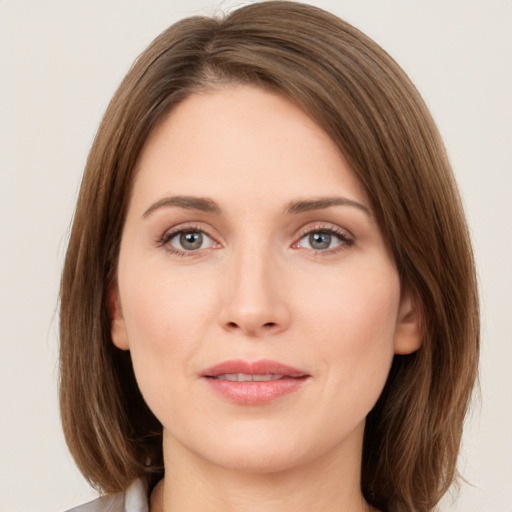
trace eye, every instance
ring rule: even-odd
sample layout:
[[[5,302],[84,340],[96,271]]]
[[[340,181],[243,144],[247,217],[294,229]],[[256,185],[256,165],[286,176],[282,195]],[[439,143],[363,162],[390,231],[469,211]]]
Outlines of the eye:
[[[294,246],[296,248],[303,248],[310,249],[315,251],[334,252],[350,246],[353,244],[353,240],[346,235],[346,234],[332,228],[322,228],[310,231],[303,235],[300,239]]]
[[[167,234],[162,241],[163,243],[177,252],[191,252],[212,247],[216,244],[207,234],[200,230],[194,229],[183,230],[177,231]]]

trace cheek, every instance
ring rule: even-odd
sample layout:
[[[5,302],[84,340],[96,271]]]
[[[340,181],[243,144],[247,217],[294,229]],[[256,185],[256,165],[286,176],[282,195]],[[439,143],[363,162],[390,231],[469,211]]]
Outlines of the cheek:
[[[384,267],[386,272],[356,271],[332,278],[321,290],[312,286],[310,294],[301,294],[304,299],[301,309],[304,330],[307,338],[315,340],[314,350],[328,370],[329,379],[342,389],[360,390],[371,389],[373,394],[382,387],[387,377],[394,352],[394,338],[400,298],[400,285],[397,273],[393,267]]]
[[[166,349],[172,346],[188,345],[197,336],[203,319],[210,318],[215,303],[212,291],[215,287],[204,280],[204,276],[196,275],[192,272],[187,273],[172,271],[165,265],[140,265],[140,272],[120,273],[119,280],[123,285],[120,291],[122,299],[122,307],[130,337],[131,343],[140,343],[156,349]],[[138,266],[127,261],[127,267],[132,269]]]
[[[399,288],[394,288],[393,280],[380,286],[371,279],[347,278],[331,289],[330,300],[311,301],[310,308],[317,304],[314,310],[316,314],[309,317],[312,331],[316,331],[315,338],[315,354],[318,359],[322,393],[315,406],[323,412],[317,416],[322,418],[322,422],[315,428],[322,429],[326,443],[335,443],[338,439],[364,424],[365,419],[374,406],[382,392],[389,373],[394,354],[393,341],[398,303]],[[329,429],[321,425],[330,425]]]
[[[175,397],[174,404],[179,406],[179,397],[187,396],[191,365],[189,363],[200,348],[207,326],[212,320],[214,300],[206,285],[198,290],[199,283],[193,278],[184,279],[179,275],[173,275],[169,270],[156,267],[142,269],[134,273],[135,264],[128,261],[126,267],[132,270],[128,275],[120,265],[119,277],[122,306],[135,374],[142,393],[149,406],[156,414],[169,407],[166,398],[171,395]],[[161,414],[156,415],[162,420]]]

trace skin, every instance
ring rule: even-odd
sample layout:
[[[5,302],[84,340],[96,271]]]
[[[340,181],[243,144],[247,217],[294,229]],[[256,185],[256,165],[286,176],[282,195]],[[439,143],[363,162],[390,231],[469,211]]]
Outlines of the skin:
[[[369,509],[360,492],[360,465],[365,419],[383,389],[394,354],[417,351],[421,339],[416,304],[401,288],[397,269],[379,230],[367,196],[336,146],[323,130],[292,103],[278,95],[251,86],[231,85],[191,96],[174,109],[151,133],[138,160],[137,174],[122,237],[116,286],[111,289],[112,339],[118,348],[130,350],[138,383],[148,405],[163,425],[166,477],[154,491],[151,502],[152,511],[335,511],[356,512]],[[299,390],[257,406],[237,405],[212,390],[199,374],[206,368],[229,359],[272,359],[304,370],[310,376]],[[325,198],[343,198],[342,204],[289,212],[290,203]],[[176,197],[209,198],[220,211],[205,211],[167,198]],[[180,228],[204,236],[197,250],[180,244]],[[327,247],[312,241],[311,233],[327,241]]]

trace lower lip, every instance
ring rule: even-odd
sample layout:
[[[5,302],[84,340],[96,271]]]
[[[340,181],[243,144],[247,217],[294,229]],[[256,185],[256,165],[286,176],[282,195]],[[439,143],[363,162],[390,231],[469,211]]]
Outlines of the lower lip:
[[[222,395],[231,401],[243,405],[256,405],[268,403],[280,397],[298,390],[302,387],[307,379],[307,377],[295,378],[285,378],[277,380],[260,382],[240,382],[210,378],[206,378],[207,382],[213,390]]]

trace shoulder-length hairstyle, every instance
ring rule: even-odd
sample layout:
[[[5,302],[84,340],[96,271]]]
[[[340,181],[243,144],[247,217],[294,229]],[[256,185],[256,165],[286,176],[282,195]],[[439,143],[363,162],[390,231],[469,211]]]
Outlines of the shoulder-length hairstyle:
[[[143,478],[150,488],[163,474],[161,426],[143,400],[136,384],[129,353],[114,348],[111,337],[106,293],[115,276],[121,236],[138,157],[149,133],[166,113],[191,94],[233,83],[253,84],[275,92],[293,101],[325,130],[340,149],[369,196],[376,219],[394,257],[404,287],[416,296],[422,310],[423,342],[420,349],[412,355],[396,355],[383,394],[367,418],[363,451],[361,483],[363,495],[371,505],[383,511],[426,511],[432,509],[456,477],[456,464],[463,422],[477,372],[479,333],[478,301],[473,256],[461,202],[442,141],[425,104],[405,73],[383,49],[353,26],[318,8],[289,1],[269,1],[242,7],[223,18],[191,17],[175,24],[158,36],[136,61],[115,94],[105,114],[89,154],[78,199],[62,277],[60,303],[60,400],[64,432],[71,452],[87,480],[105,493],[124,490],[134,478]]]

